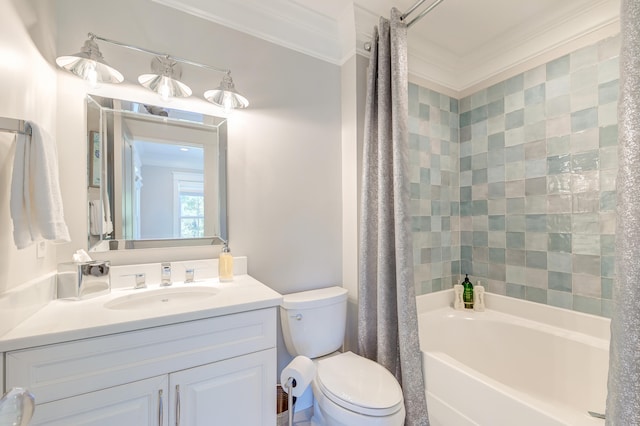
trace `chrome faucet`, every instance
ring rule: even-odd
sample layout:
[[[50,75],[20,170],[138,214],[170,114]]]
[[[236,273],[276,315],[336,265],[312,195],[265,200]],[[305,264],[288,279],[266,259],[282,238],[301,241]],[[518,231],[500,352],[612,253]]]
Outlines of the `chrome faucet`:
[[[145,273],[138,273],[134,274],[135,278],[135,285],[134,289],[142,289],[148,287],[146,286],[145,277]]]
[[[168,262],[163,262],[161,265],[161,286],[170,286],[172,285],[171,276],[171,264]]]
[[[193,268],[187,268],[185,271],[185,283],[192,283],[194,282],[195,274],[195,269]]]

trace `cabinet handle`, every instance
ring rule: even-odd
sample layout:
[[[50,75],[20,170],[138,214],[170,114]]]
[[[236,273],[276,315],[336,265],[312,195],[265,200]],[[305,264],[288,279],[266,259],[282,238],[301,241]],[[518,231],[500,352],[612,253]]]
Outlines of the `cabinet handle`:
[[[161,388],[158,392],[159,404],[159,410],[158,414],[159,422],[159,426],[163,426],[163,391]]]
[[[176,414],[176,421],[175,426],[179,426],[180,424],[180,386],[176,384],[176,410],[175,408]]]

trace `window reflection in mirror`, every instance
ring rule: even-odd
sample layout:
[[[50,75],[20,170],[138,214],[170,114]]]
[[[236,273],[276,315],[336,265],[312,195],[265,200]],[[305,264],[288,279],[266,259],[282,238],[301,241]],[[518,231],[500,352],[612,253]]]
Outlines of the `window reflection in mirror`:
[[[226,237],[226,122],[223,118],[90,95],[87,100],[88,152],[88,196],[89,250],[101,250],[146,247],[164,247],[221,243]]]

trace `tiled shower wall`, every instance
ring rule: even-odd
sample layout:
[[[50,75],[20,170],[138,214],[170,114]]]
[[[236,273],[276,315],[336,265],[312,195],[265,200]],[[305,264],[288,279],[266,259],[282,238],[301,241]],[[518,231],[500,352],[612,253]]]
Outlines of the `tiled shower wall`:
[[[412,218],[416,294],[423,294],[451,287],[451,283],[458,279],[460,266],[459,188],[459,125],[458,100],[410,83],[409,88],[409,129]]]
[[[457,236],[451,236],[451,245],[442,247],[451,251],[451,264],[433,256],[434,229],[418,228],[426,219],[413,218],[416,235],[416,284],[418,294],[445,288],[460,279],[459,273],[469,273],[473,282],[481,279],[491,292],[600,315],[609,316],[612,281],[614,276],[615,180],[617,169],[617,117],[619,37],[614,37],[581,49],[459,100],[459,133],[458,144],[452,137],[449,143],[459,149],[458,168],[445,168],[441,164],[431,162],[431,176],[437,166],[441,172],[459,173],[459,217],[453,183],[446,188],[449,210],[439,216],[459,228],[459,255]],[[418,112],[410,106],[411,123],[418,122],[418,131],[411,140],[432,137],[420,111],[423,88],[410,88],[410,94],[418,92]],[[413,211],[427,215],[423,179],[414,180],[414,205],[425,209]],[[418,145],[420,158],[433,157],[433,144]],[[436,284],[434,272],[451,265],[450,273],[443,272]],[[456,123],[450,123],[450,132],[455,133]],[[424,247],[431,248],[431,259],[425,252]],[[431,246],[420,246],[425,239]],[[447,167],[457,162],[450,158]],[[420,168],[429,163],[420,161]]]

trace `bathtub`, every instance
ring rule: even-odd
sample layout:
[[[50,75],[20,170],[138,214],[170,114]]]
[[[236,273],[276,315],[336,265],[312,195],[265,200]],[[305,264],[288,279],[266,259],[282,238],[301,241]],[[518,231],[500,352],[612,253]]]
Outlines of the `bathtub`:
[[[487,309],[483,312],[457,311],[450,307],[454,295],[451,290],[418,297],[419,332],[431,426],[461,426],[474,425],[491,426],[604,425],[604,420],[590,416],[587,412],[605,413],[610,321],[608,319],[492,294],[486,294]]]

